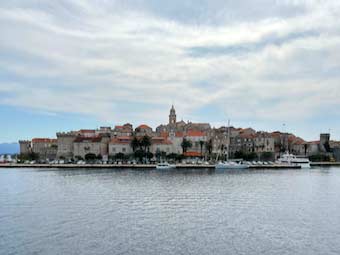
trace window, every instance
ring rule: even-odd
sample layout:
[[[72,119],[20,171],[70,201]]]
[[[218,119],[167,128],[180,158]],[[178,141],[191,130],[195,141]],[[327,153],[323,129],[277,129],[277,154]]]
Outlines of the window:
[[[122,148],[122,152],[126,152],[126,148]]]

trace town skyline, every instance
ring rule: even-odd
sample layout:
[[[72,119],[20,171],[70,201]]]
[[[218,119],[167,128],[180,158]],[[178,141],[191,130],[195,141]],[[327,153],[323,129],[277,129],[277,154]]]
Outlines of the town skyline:
[[[149,126],[155,130],[157,126],[166,123],[166,119],[167,113],[161,118],[165,120],[160,123],[151,122],[152,124],[146,121],[141,123],[132,120],[128,120],[117,123],[102,122],[104,124],[97,124],[100,122],[95,120],[88,122],[85,116],[82,118],[86,121],[79,124],[69,123],[69,121],[67,125],[60,125],[58,129],[58,123],[56,126],[52,126],[47,132],[39,130],[37,132],[30,135],[24,132],[20,133],[19,132],[19,136],[13,136],[13,138],[3,139],[0,143],[14,143],[21,139],[32,139],[38,137],[47,137],[54,138],[57,132],[66,132],[74,130],[89,129],[98,129],[103,126],[108,126],[113,127],[117,125],[122,125],[125,123],[130,123],[136,127],[140,125],[145,124]],[[199,120],[192,120],[181,117],[181,114],[179,114],[179,120],[183,120],[185,122],[205,122],[210,124],[212,128],[217,128],[229,125],[227,121],[231,121],[230,126],[237,128],[253,128],[254,130],[266,132],[277,132],[289,133],[294,134],[308,141],[318,140],[320,133],[330,133],[335,140],[337,138],[336,134],[332,134],[332,129],[328,128],[321,129],[318,133],[308,136],[304,136],[305,132],[294,132],[294,129],[290,129],[289,122],[281,123],[277,123],[277,128],[271,128],[266,129],[266,124],[264,125],[246,125],[246,122],[240,121],[239,123],[244,123],[244,126],[239,125],[228,118],[224,121],[214,122],[204,121],[203,119]],[[57,118],[56,115],[50,115],[49,118]],[[293,127],[295,126],[293,123]]]
[[[56,138],[46,137],[37,137],[30,140],[25,139],[19,140],[21,160],[38,159],[43,161],[64,160],[68,161],[97,159],[106,161],[111,160],[134,158],[141,161],[147,157],[160,160],[164,157],[177,158],[203,158],[212,160],[222,155],[236,158],[276,160],[283,152],[288,152],[303,156],[318,157],[339,158],[340,142],[331,139],[330,134],[326,133],[320,134],[318,141],[307,141],[291,133],[277,131],[273,132],[260,131],[249,128],[237,128],[231,125],[218,127],[213,127],[208,123],[186,122],[178,118],[174,104],[169,111],[167,123],[160,124],[154,129],[146,124],[141,124],[135,127],[130,123],[113,126],[103,126],[97,129],[82,129],[56,133]]]
[[[188,1],[172,0],[165,4],[158,1],[101,1],[80,0],[60,1],[1,1],[0,6],[0,52],[0,115],[3,121],[0,127],[0,142],[13,142],[22,137],[52,136],[56,130],[71,130],[130,122],[136,126],[142,122],[154,127],[163,122],[169,106],[173,102],[184,121],[207,122],[218,127],[230,119],[235,126],[271,131],[280,130],[284,122],[288,130],[308,140],[317,140],[318,134],[331,131],[335,139],[340,139],[340,118],[338,109],[340,105],[339,48],[339,24],[340,2],[335,0],[315,1],[289,1],[261,0],[260,6],[252,0],[241,0],[236,3],[219,0]]]

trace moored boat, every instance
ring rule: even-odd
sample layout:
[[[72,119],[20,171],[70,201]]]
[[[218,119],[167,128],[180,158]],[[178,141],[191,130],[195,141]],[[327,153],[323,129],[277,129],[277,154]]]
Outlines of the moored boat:
[[[236,169],[234,170],[239,169],[248,169],[249,167],[248,165],[240,163],[235,162],[231,162],[229,161],[227,162],[220,162],[215,165],[215,169]]]
[[[280,164],[291,165],[297,165],[302,167],[300,168],[309,168],[311,167],[310,162],[311,161],[307,158],[299,158],[292,154],[286,153],[282,155],[283,156],[279,158],[277,162]]]
[[[174,165],[170,164],[166,162],[164,163],[160,163],[156,165],[156,169],[164,170],[169,169],[174,169],[177,167]]]

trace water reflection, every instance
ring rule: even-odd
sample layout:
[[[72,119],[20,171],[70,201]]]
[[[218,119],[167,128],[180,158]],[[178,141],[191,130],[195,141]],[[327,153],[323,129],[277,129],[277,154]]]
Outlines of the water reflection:
[[[125,169],[86,169],[68,170],[34,169],[0,170],[0,253],[7,254],[195,254],[340,254],[340,218],[338,214],[340,207],[338,196],[340,188],[340,170],[335,168],[325,169],[318,168],[310,170],[256,170],[217,172],[213,169],[180,169],[168,171]]]

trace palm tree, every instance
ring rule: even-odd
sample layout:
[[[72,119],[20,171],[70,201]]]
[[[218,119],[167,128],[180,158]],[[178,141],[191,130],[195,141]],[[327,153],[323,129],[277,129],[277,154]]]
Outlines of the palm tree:
[[[205,146],[209,156],[211,155],[213,148],[213,143],[211,138],[210,140],[208,140],[205,144]]]
[[[203,147],[205,143],[205,142],[201,140],[199,142],[201,155],[203,158]]]
[[[141,145],[140,141],[139,140],[135,135],[131,141],[130,145],[132,148],[133,152],[135,152]]]
[[[149,136],[145,135],[146,136],[143,136],[140,142],[141,147],[143,148],[144,152],[147,152],[149,147],[151,146],[151,138]]]
[[[192,143],[191,141],[186,139],[187,138],[183,138],[183,140],[181,144],[182,150],[183,150],[183,154],[187,152],[187,149],[192,147]]]

